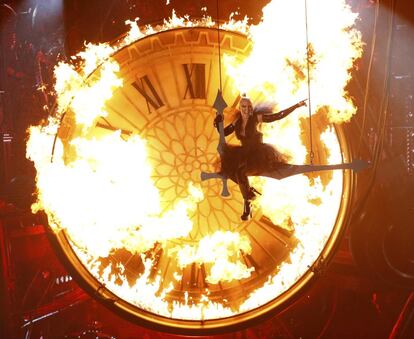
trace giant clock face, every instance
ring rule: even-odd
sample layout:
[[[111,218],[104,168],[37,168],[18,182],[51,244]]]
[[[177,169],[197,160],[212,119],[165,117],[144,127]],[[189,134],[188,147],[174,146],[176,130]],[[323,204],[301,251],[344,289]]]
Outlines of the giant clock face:
[[[290,268],[298,272],[287,284],[283,281],[266,293],[263,287],[281,271],[281,267],[294,261],[289,257],[299,243],[294,233],[271,222],[258,205],[252,219],[242,223],[240,217],[243,207],[243,201],[237,185],[229,182],[230,198],[221,197],[221,182],[213,180],[201,182],[200,171],[217,171],[219,159],[217,151],[218,135],[212,123],[216,112],[212,107],[219,85],[217,31],[206,28],[188,28],[167,31],[144,38],[118,51],[113,57],[119,64],[123,84],[106,104],[107,116],[95,120],[90,136],[98,140],[117,131],[125,141],[135,135],[145,140],[148,162],[152,169],[151,178],[159,193],[162,211],[168,211],[188,196],[187,186],[191,182],[201,187],[204,197],[189,214],[193,227],[186,235],[155,244],[149,251],[139,254],[120,248],[114,249],[108,257],[99,259],[101,268],[92,272],[88,253],[77,247],[69,232],[58,233],[57,240],[65,255],[89,290],[93,290],[118,311],[135,319],[160,328],[191,334],[198,330],[206,332],[247,324],[269,312],[278,310],[300,293],[301,288],[314,276],[314,271],[307,269],[321,257],[325,260],[331,256],[340,236],[349,201],[351,178],[348,172],[340,175],[340,192],[332,198],[333,216],[327,222],[330,228],[326,241],[319,252],[304,267]],[[231,260],[252,269],[249,276],[211,282],[207,278],[214,263],[199,261],[180,266],[170,251],[177,246],[197,246],[200,241],[218,232],[238,234],[249,241],[250,250],[236,249]],[[250,47],[248,39],[240,34],[221,31],[221,51],[242,61]],[[240,99],[232,80],[223,73],[223,94],[229,108],[224,114],[228,118]],[[142,294],[133,282],[142,278],[145,267],[143,256],[151,259],[151,272],[146,279],[148,286],[160,277],[158,288]],[[76,137],[79,130],[69,113],[60,127],[59,137],[64,144]],[[125,278],[124,282],[108,279],[103,272],[110,263],[112,268],[122,265],[123,269],[115,273]],[[342,131],[337,130],[336,136],[342,148],[343,156],[348,157]],[[135,208],[139,209],[148,192],[137,191]],[[325,162],[327,155],[321,146],[316,154],[316,161]],[[322,174],[322,182],[331,180],[332,173]],[[323,130],[315,118],[315,135]],[[252,101],[261,101],[263,97],[257,96]],[[229,143],[237,143],[230,136]]]

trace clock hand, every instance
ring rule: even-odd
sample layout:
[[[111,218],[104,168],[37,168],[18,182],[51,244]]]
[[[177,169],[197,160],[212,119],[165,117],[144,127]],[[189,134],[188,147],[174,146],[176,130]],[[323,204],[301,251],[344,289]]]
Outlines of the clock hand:
[[[213,106],[216,110],[216,117],[221,116],[217,124],[218,129],[219,133],[219,144],[218,142],[217,150],[221,158],[223,155],[224,149],[226,145],[225,137],[224,133],[223,112],[227,105],[224,99],[220,90],[219,89]],[[203,181],[214,178],[221,178],[223,186],[221,194],[224,198],[230,195],[227,184],[228,177],[219,172],[217,173],[213,173],[201,172],[201,180]]]
[[[349,163],[334,164],[322,165],[296,165],[288,164],[282,165],[278,168],[273,171],[269,172],[263,172],[258,175],[263,176],[269,177],[280,180],[294,175],[312,172],[315,172],[327,170],[350,169],[357,172],[366,168],[370,165],[367,161],[356,159]]]
[[[222,156],[226,142],[224,132],[224,118],[223,113],[224,109],[228,106],[224,100],[224,99],[220,90],[219,90],[213,106],[216,110],[216,117],[221,116],[217,124],[219,133],[219,143],[217,149],[220,156]]]

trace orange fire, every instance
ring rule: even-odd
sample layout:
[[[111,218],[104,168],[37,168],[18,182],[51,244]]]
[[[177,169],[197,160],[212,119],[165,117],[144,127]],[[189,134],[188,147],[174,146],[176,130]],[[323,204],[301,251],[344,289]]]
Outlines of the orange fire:
[[[178,246],[173,242],[188,235],[196,225],[191,217],[204,195],[197,183],[188,182],[187,195],[168,209],[163,208],[159,191],[154,183],[145,140],[138,134],[125,139],[118,130],[99,140],[91,136],[91,128],[98,117],[106,117],[105,108],[115,90],[123,85],[118,75],[119,65],[110,56],[123,47],[153,33],[178,27],[213,27],[215,23],[210,16],[196,22],[187,17],[178,17],[173,10],[172,17],[161,26],[140,28],[137,20],[125,22],[131,27],[126,37],[114,44],[86,45],[86,49],[74,58],[79,67],[61,62],[55,69],[58,106],[55,116],[49,118],[47,125],[31,127],[26,154],[36,165],[38,195],[32,211],[44,210],[54,231],[65,230],[79,258],[95,277],[118,296],[143,309],[172,318],[196,320],[221,318],[253,309],[279,296],[297,281],[315,261],[330,235],[337,216],[342,194],[342,172],[334,172],[328,184],[302,175],[279,181],[260,178],[253,181],[263,194],[255,204],[274,223],[292,231],[298,242],[289,257],[263,285],[247,297],[237,310],[219,302],[210,300],[208,290],[197,300],[192,300],[186,291],[184,302],[168,301],[168,294],[174,287],[174,281],[165,288],[160,274],[150,279],[154,258],[144,256],[146,252],[159,245],[178,265],[173,280],[181,280],[181,268],[194,264],[207,264],[207,281],[212,285],[248,278],[255,270],[241,261],[241,253],[252,253],[251,239],[236,232],[214,232],[193,245]],[[245,33],[252,42],[252,50],[243,62],[224,55],[224,69],[234,84],[234,91],[277,103],[281,109],[308,97],[307,58],[309,54],[311,93],[311,115],[327,111],[329,120],[336,123],[349,120],[356,110],[345,90],[353,64],[362,52],[360,33],[353,26],[357,15],[341,0],[308,0],[309,47],[305,41],[305,15],[303,2],[273,0],[263,10],[262,21],[256,26],[249,26],[246,19],[238,22],[232,19],[220,28]],[[284,153],[290,155],[293,163],[305,163],[308,150],[301,139],[301,118],[306,118],[309,112],[304,106],[278,124],[262,126],[266,142],[274,144]],[[141,256],[145,271],[132,284],[123,274],[124,266],[116,267],[117,275],[112,274],[115,268],[110,265],[102,267],[101,260],[120,248]],[[326,127],[319,142],[329,151],[329,163],[342,162],[338,139],[331,127]],[[77,133],[67,141],[57,138],[52,161],[50,161],[55,135],[58,131],[61,117],[66,112],[73,115]]]
[[[248,278],[254,269],[253,267],[248,268],[245,264],[241,262],[241,257],[240,252],[250,254],[252,249],[248,238],[237,233],[229,232],[221,232],[219,231],[209,236],[202,238],[196,246],[192,246],[186,245],[182,247],[175,248],[171,251],[176,253],[177,258],[180,267],[184,267],[192,263],[197,263],[202,264],[207,263],[212,264],[211,273],[206,277],[206,281],[215,285],[220,281],[231,281],[234,279],[238,279]],[[229,258],[238,257],[238,261],[232,262]]]

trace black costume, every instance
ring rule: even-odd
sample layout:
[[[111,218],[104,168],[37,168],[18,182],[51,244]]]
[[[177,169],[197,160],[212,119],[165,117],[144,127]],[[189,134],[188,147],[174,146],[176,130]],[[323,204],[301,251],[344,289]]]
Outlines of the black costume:
[[[225,136],[229,135],[234,132],[241,145],[226,145],[222,157],[221,172],[239,185],[240,190],[245,202],[245,209],[241,219],[247,220],[250,209],[250,200],[255,197],[255,189],[250,187],[248,179],[248,175],[259,175],[262,173],[272,171],[287,163],[287,158],[282,154],[273,146],[269,144],[263,143],[263,135],[257,130],[257,126],[260,121],[258,116],[261,116],[261,121],[265,123],[273,122],[284,118],[297,108],[303,105],[303,101],[285,110],[275,113],[270,113],[269,109],[257,108],[249,116],[243,134],[243,121],[240,111],[233,123],[225,127],[224,132]]]
[[[256,190],[249,185],[248,176],[264,176],[277,179],[279,180],[293,175],[317,171],[350,169],[357,172],[369,166],[368,162],[356,159],[349,163],[332,164],[322,165],[299,165],[289,164],[284,155],[279,152],[272,145],[263,143],[262,135],[257,129],[258,122],[263,122],[267,123],[282,119],[298,108],[306,105],[306,99],[285,110],[275,113],[271,113],[270,107],[257,107],[253,110],[250,99],[242,97],[240,103],[241,112],[239,111],[236,118],[233,123],[224,128],[224,135],[227,136],[234,132],[242,145],[229,145],[224,142],[222,136],[220,142],[221,147],[220,151],[222,167],[220,173],[212,173],[213,175],[203,172],[201,176],[202,181],[211,178],[219,178],[224,179],[222,196],[228,196],[227,186],[225,184],[225,179],[229,178],[238,184],[244,199],[244,209],[240,219],[247,220],[251,214],[251,201],[255,196]],[[214,123],[218,130],[220,124],[223,120],[222,114],[217,114]],[[242,112],[247,116],[247,120],[244,129]]]

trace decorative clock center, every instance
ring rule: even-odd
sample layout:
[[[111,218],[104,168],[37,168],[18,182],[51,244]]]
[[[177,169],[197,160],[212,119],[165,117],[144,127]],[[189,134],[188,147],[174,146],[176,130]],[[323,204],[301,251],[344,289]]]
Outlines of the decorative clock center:
[[[187,187],[191,183],[200,186],[205,198],[198,204],[197,209],[191,216],[193,228],[187,240],[192,241],[198,240],[217,230],[228,231],[234,231],[240,225],[239,218],[239,212],[242,205],[242,200],[235,184],[229,185],[233,196],[229,199],[223,199],[220,195],[220,186],[218,182],[214,181],[200,182],[200,171],[214,171],[219,164],[219,158],[217,152],[217,144],[218,136],[213,126],[214,114],[208,105],[203,108],[193,109],[189,111],[183,111],[163,114],[157,120],[152,122],[151,126],[146,132],[146,136],[150,162],[152,167],[155,186],[159,189],[165,209],[169,208],[188,195]]]

